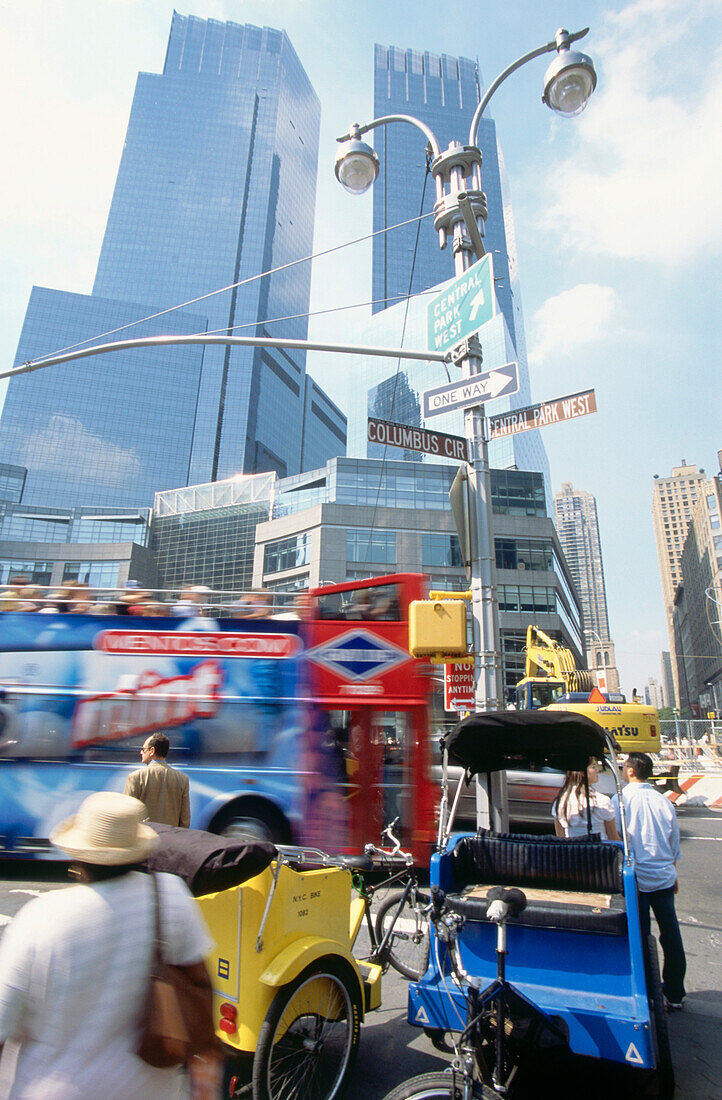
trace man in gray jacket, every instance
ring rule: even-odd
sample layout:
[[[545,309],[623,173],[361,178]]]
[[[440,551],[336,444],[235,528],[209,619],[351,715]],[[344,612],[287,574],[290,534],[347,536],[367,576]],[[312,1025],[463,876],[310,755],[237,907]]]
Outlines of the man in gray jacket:
[[[148,737],[141,748],[141,758],[145,766],[128,775],[123,793],[136,798],[146,805],[149,821],[186,828],[190,825],[189,781],[186,775],[172,768],[166,760],[170,746],[168,736],[156,731]]]

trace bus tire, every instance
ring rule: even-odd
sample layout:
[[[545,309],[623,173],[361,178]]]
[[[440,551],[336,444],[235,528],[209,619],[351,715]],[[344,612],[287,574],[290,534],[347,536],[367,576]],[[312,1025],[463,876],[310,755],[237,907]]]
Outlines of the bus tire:
[[[209,827],[209,831],[240,842],[264,841],[276,844],[288,844],[291,840],[290,828],[287,820],[282,813],[265,800],[256,798],[244,798],[232,802],[216,815]]]

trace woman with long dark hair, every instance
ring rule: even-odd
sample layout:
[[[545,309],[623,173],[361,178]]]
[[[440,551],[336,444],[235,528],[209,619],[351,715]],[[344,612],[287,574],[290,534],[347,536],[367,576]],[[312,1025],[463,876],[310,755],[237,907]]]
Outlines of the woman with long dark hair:
[[[582,837],[592,833],[600,833],[603,839],[619,840],[614,810],[610,797],[592,789],[599,779],[599,764],[594,758],[590,758],[586,771],[567,771],[564,782],[557,797],[552,805],[552,811],[556,835],[561,838]]]

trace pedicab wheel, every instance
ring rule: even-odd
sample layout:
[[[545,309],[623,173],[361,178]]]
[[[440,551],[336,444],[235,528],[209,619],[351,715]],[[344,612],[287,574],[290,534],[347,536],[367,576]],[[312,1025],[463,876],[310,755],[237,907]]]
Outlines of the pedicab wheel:
[[[379,907],[375,927],[377,940],[380,944],[392,923],[393,929],[387,950],[387,960],[401,975],[413,981],[419,980],[427,971],[429,956],[429,925],[426,907],[428,899],[417,893],[416,897],[409,895],[402,907],[404,890],[394,890],[389,893]]]
[[[387,1094],[384,1100],[462,1100],[464,1093],[464,1081],[460,1074],[455,1076],[450,1072],[437,1071],[420,1075],[401,1084]],[[472,1095],[475,1100],[498,1100],[498,1095],[477,1081],[473,1087]]]
[[[661,1100],[671,1100],[675,1091],[675,1082],[665,1003],[660,974],[656,938],[652,935],[648,935],[645,954],[651,1022],[654,1031],[656,1042],[657,1064],[652,1083],[652,1090],[649,1094]]]
[[[272,1002],[260,1032],[253,1064],[253,1100],[332,1100],[340,1095],[353,1068],[359,1043],[361,1004],[358,980],[350,965],[339,959],[325,958],[310,965],[292,982],[281,989]]]

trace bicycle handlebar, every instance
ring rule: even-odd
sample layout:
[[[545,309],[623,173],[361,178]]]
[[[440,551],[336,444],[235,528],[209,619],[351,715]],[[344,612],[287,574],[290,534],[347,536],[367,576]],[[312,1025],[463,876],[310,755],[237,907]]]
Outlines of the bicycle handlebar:
[[[526,908],[527,900],[523,891],[517,888],[505,888],[496,886],[489,890],[486,897],[488,903],[487,912],[487,919],[498,924],[504,923],[509,915],[517,916]]]

